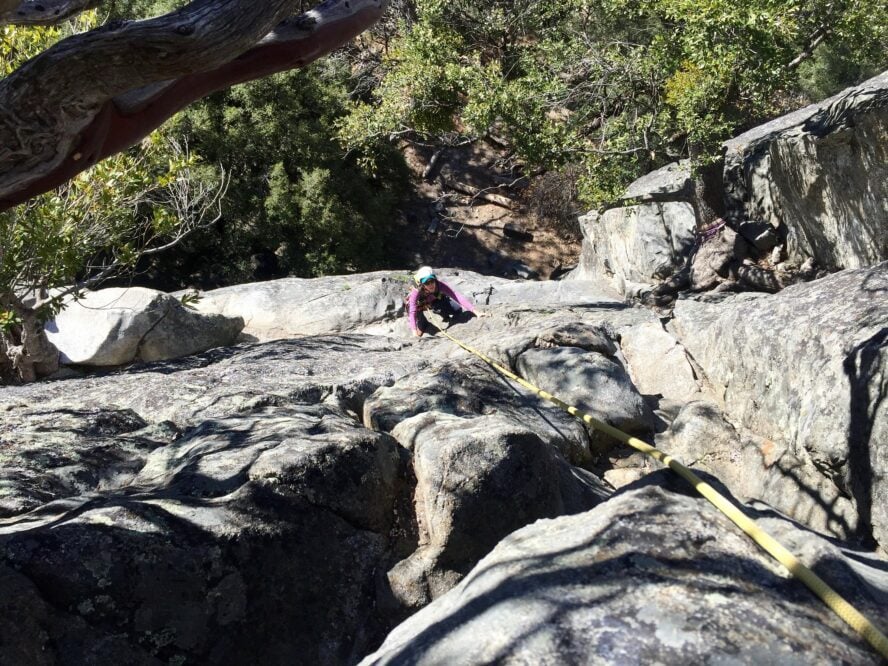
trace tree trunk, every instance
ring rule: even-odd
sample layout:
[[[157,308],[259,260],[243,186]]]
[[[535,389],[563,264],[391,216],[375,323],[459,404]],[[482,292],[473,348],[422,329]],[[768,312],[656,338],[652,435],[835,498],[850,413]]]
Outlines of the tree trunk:
[[[715,160],[706,159],[700,145],[692,143],[689,150],[692,165],[695,172],[693,180],[694,188],[692,204],[695,210],[698,229],[705,229],[712,226],[718,219],[724,217],[726,210],[724,198],[724,185],[723,181],[724,161],[723,156]]]
[[[49,341],[36,311],[25,305],[14,293],[6,292],[0,299],[0,307],[11,310],[17,317],[19,322],[0,332],[5,353],[11,367],[14,378],[25,383],[34,381],[39,378],[53,373],[59,369],[59,352]]]

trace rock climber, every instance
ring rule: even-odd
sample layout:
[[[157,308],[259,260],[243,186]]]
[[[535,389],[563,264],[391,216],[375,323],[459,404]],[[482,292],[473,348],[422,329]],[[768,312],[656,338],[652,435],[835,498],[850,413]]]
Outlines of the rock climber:
[[[407,310],[409,323],[415,335],[420,338],[428,329],[430,325],[423,312],[430,309],[448,322],[462,312],[472,315],[476,314],[474,307],[468,299],[445,283],[437,279],[431,267],[422,265],[416,272],[414,276],[415,285],[407,299]]]

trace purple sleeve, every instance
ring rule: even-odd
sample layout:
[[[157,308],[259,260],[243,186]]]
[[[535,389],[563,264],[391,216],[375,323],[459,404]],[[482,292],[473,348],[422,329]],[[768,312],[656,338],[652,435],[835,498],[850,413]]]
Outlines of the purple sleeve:
[[[408,320],[411,327],[414,331],[418,330],[417,313],[418,308],[417,303],[419,292],[417,289],[412,289],[408,298]]]
[[[444,295],[456,301],[463,310],[473,313],[475,312],[473,304],[461,294],[442,281],[438,280],[438,288]]]

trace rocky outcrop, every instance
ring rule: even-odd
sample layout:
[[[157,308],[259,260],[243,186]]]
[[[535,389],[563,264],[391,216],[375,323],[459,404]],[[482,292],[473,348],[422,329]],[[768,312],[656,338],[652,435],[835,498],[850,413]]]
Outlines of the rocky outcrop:
[[[261,341],[345,331],[403,334],[406,330],[403,317],[404,301],[413,284],[410,272],[388,272],[304,279],[294,278],[232,286],[201,293],[195,306],[200,312],[243,317],[246,323],[243,332],[246,340]],[[559,305],[600,303],[623,304],[621,295],[597,279],[578,282],[518,282],[467,271],[445,270],[438,271],[438,276],[482,307],[504,305]]]
[[[610,279],[619,292],[628,296],[638,296],[649,290],[652,286],[670,277],[685,265],[694,243],[695,216],[690,203],[679,201],[661,201],[608,209],[603,213],[591,212],[579,219],[583,235],[583,249],[579,266],[571,275],[571,279]]]
[[[538,519],[581,512],[592,508],[609,495],[609,488],[591,473],[571,466],[557,450],[521,422],[496,413],[470,418],[434,412],[429,412],[400,423],[391,434],[402,444],[409,443],[416,477],[415,505],[419,547],[407,558],[395,565],[387,574],[390,590],[401,606],[414,611],[453,588],[471,568],[503,538],[515,530]]]
[[[0,645],[0,657],[5,664],[16,654],[39,653],[47,663],[109,663],[117,655],[130,663],[157,663],[157,659],[209,663],[282,662],[285,655],[299,655],[310,663],[344,663],[353,658],[373,605],[373,576],[384,557],[403,465],[395,442],[389,436],[367,431],[334,406],[293,404],[286,407],[265,407],[253,414],[206,421],[173,444],[152,451],[138,476],[125,485],[61,499],[0,526],[2,566],[0,598],[8,599],[23,588],[42,615],[31,615],[19,626],[25,628]]]
[[[793,286],[773,296],[738,295],[715,305],[681,299],[675,306],[675,330],[680,340],[724,398],[725,410],[731,419],[775,443],[774,464],[780,464],[779,452],[785,449],[795,460],[810,461],[796,471],[819,469],[815,478],[806,474],[798,479],[799,488],[811,493],[831,512],[831,497],[816,492],[824,473],[836,487],[838,495],[853,499],[859,519],[847,524],[839,513],[830,520],[841,526],[840,534],[874,534],[879,543],[888,544],[888,413],[888,334],[885,327],[888,320],[888,261],[871,268],[844,272],[806,284]]]
[[[768,122],[726,142],[723,179],[728,228],[712,240],[705,231],[695,240],[694,231],[699,225],[693,209],[689,167],[684,163],[672,163],[633,182],[612,208],[580,217],[583,245],[580,262],[570,276],[585,279],[608,278],[624,296],[647,298],[657,284],[673,293],[686,287],[702,292],[716,287],[774,292],[796,282],[813,279],[820,272],[865,267],[888,259],[888,128],[888,71],[829,99]]]
[[[426,371],[405,376],[389,387],[380,387],[364,403],[364,422],[370,427],[385,432],[391,432],[401,423],[415,416],[427,413],[447,414],[467,419],[485,415],[496,414],[507,416],[513,422],[520,423],[561,452],[562,456],[576,465],[584,465],[590,461],[589,442],[582,424],[550,404],[525,392],[514,391],[494,370],[477,361],[469,363],[444,363]],[[414,441],[406,436],[399,439],[406,448],[412,448]]]
[[[91,366],[116,366],[138,361],[156,361],[176,358],[232,344],[237,338],[244,324],[242,317],[198,313],[187,308],[176,298],[155,290],[133,287],[129,288],[112,288],[86,293],[77,299],[67,302],[65,308],[44,327],[49,341],[59,349],[61,363]]]
[[[658,436],[656,445],[687,465],[712,474],[726,485],[739,498],[745,501],[761,500],[786,515],[823,533],[853,537],[858,519],[854,503],[829,476],[822,473],[808,452],[791,447],[781,440],[776,441],[755,435],[744,428],[734,426],[715,403],[699,400],[684,404],[667,431]]]
[[[726,143],[725,172],[726,199],[730,215],[739,222],[749,220],[770,225],[785,248],[786,260],[799,266],[810,260],[829,270],[865,267],[888,259],[888,91],[888,71],[856,87],[848,89],[833,97],[753,129]]]
[[[543,566],[570,550],[593,568],[615,562],[596,583],[556,589],[557,617],[593,618],[638,617],[638,604],[695,598],[701,586],[685,572],[701,570],[712,584],[688,625],[657,624],[655,635],[691,655],[725,621],[717,594],[738,594],[742,613],[762,600],[767,617],[776,606],[793,613],[780,622],[801,622],[800,641],[832,659],[868,663],[854,643],[843,652],[819,632],[846,637],[787,582],[759,576],[766,564],[737,569],[750,548],[737,533],[729,537],[709,514],[676,508],[665,494],[636,499],[642,514],[600,512],[613,491],[653,469],[631,451],[598,441],[582,424],[513,384],[439,334],[411,337],[397,306],[380,312],[368,305],[348,322],[332,314],[327,324],[348,330],[218,348],[180,359],[138,364],[62,380],[5,388],[0,396],[0,620],[0,649],[0,663],[354,663],[377,647],[391,628],[416,610],[451,599],[452,587],[471,585],[477,563],[531,522],[574,515],[571,529],[549,533],[550,560],[527,552],[499,562],[505,572]],[[777,365],[803,371],[794,357],[795,333],[777,326],[767,298],[725,297],[723,303],[678,303],[675,328],[643,307],[630,307],[598,282],[526,283],[442,270],[446,280],[476,300],[482,315],[450,328],[459,338],[598,417],[656,441],[698,467],[725,476],[743,497],[756,497],[812,525],[841,535],[854,532],[822,518],[822,507],[859,524],[858,507],[804,443],[770,439],[766,426],[776,413],[771,402],[738,411],[731,384],[708,355],[708,328],[720,334],[714,345],[734,340],[718,317],[736,314],[749,328],[763,321],[771,337],[753,339]],[[844,286],[799,297],[798,308],[779,311],[806,326],[829,310],[836,348],[851,340],[857,402],[831,406],[881,419],[878,320],[885,321],[882,299],[870,298],[870,311]],[[341,302],[397,291],[392,273],[339,278]],[[552,615],[552,633],[567,646],[551,658],[570,664],[575,637]],[[519,606],[533,606],[552,591],[531,575]],[[836,277],[877,293],[883,273]],[[824,388],[814,370],[796,381],[807,396]],[[800,471],[809,500],[791,503]],[[738,396],[754,373],[735,367]],[[652,548],[658,563],[648,575],[642,555]],[[726,654],[738,644],[730,635],[712,654]],[[792,530],[785,533],[793,547],[812,545]],[[604,589],[588,617],[582,603]],[[812,436],[842,438],[822,425]],[[830,359],[815,370],[829,383]],[[757,368],[776,390],[785,391],[765,369]],[[854,585],[840,579],[840,591],[856,595]],[[505,630],[504,640],[518,649],[521,641]],[[576,544],[588,529],[590,550]],[[779,633],[775,645],[797,645]],[[774,626],[766,621],[752,645]],[[320,281],[331,299],[332,279]],[[797,287],[772,298],[788,300]],[[874,423],[871,441],[884,436]]]
[[[169,361],[137,365],[104,374],[9,388],[0,394],[0,507],[0,599],[16,598],[22,630],[0,642],[0,662],[37,654],[47,661],[152,663],[184,660],[206,663],[280,662],[295,658],[318,664],[350,664],[376,644],[394,621],[451,588],[504,535],[538,518],[589,509],[610,493],[605,483],[570,462],[589,461],[588,439],[582,425],[524,396],[442,337],[412,338],[349,333],[240,345]],[[485,305],[493,316],[464,323],[459,333],[477,344],[493,336],[523,347],[540,335],[549,346],[561,341],[591,341],[605,318],[624,326],[650,317],[577,282],[569,287],[530,285],[524,305]],[[403,404],[398,391],[412,393],[414,385],[460,413],[444,414],[421,400]],[[519,285],[503,284],[496,297],[520,303]],[[378,414],[377,431],[363,426],[361,413]],[[559,297],[569,301],[560,317],[551,317]],[[354,326],[382,325],[370,314]],[[598,342],[613,351],[615,343],[603,337]],[[403,319],[381,322],[397,328]]]
[[[663,471],[627,489],[589,513],[538,522],[507,537],[456,588],[410,618],[391,633],[380,648],[361,662],[362,666],[389,664],[589,664],[591,656],[602,663],[622,663],[879,664],[880,658],[812,594],[791,578],[702,498],[689,496]],[[888,622],[888,577],[878,561],[864,559],[858,552],[846,555],[829,541],[763,511],[758,523],[803,553],[802,558],[879,623]]]

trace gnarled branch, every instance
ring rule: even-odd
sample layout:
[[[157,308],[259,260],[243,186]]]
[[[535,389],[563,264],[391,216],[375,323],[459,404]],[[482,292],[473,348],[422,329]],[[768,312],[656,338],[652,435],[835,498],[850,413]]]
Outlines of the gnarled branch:
[[[183,107],[219,89],[312,62],[359,34],[381,17],[386,0],[328,0],[304,15],[281,21],[295,0],[196,0],[183,9],[155,19],[102,28],[62,41],[0,82],[0,211],[59,185],[99,161],[134,144]]]
[[[51,25],[65,20],[88,9],[91,9],[101,4],[102,0],[0,0],[0,24],[29,25]]]

